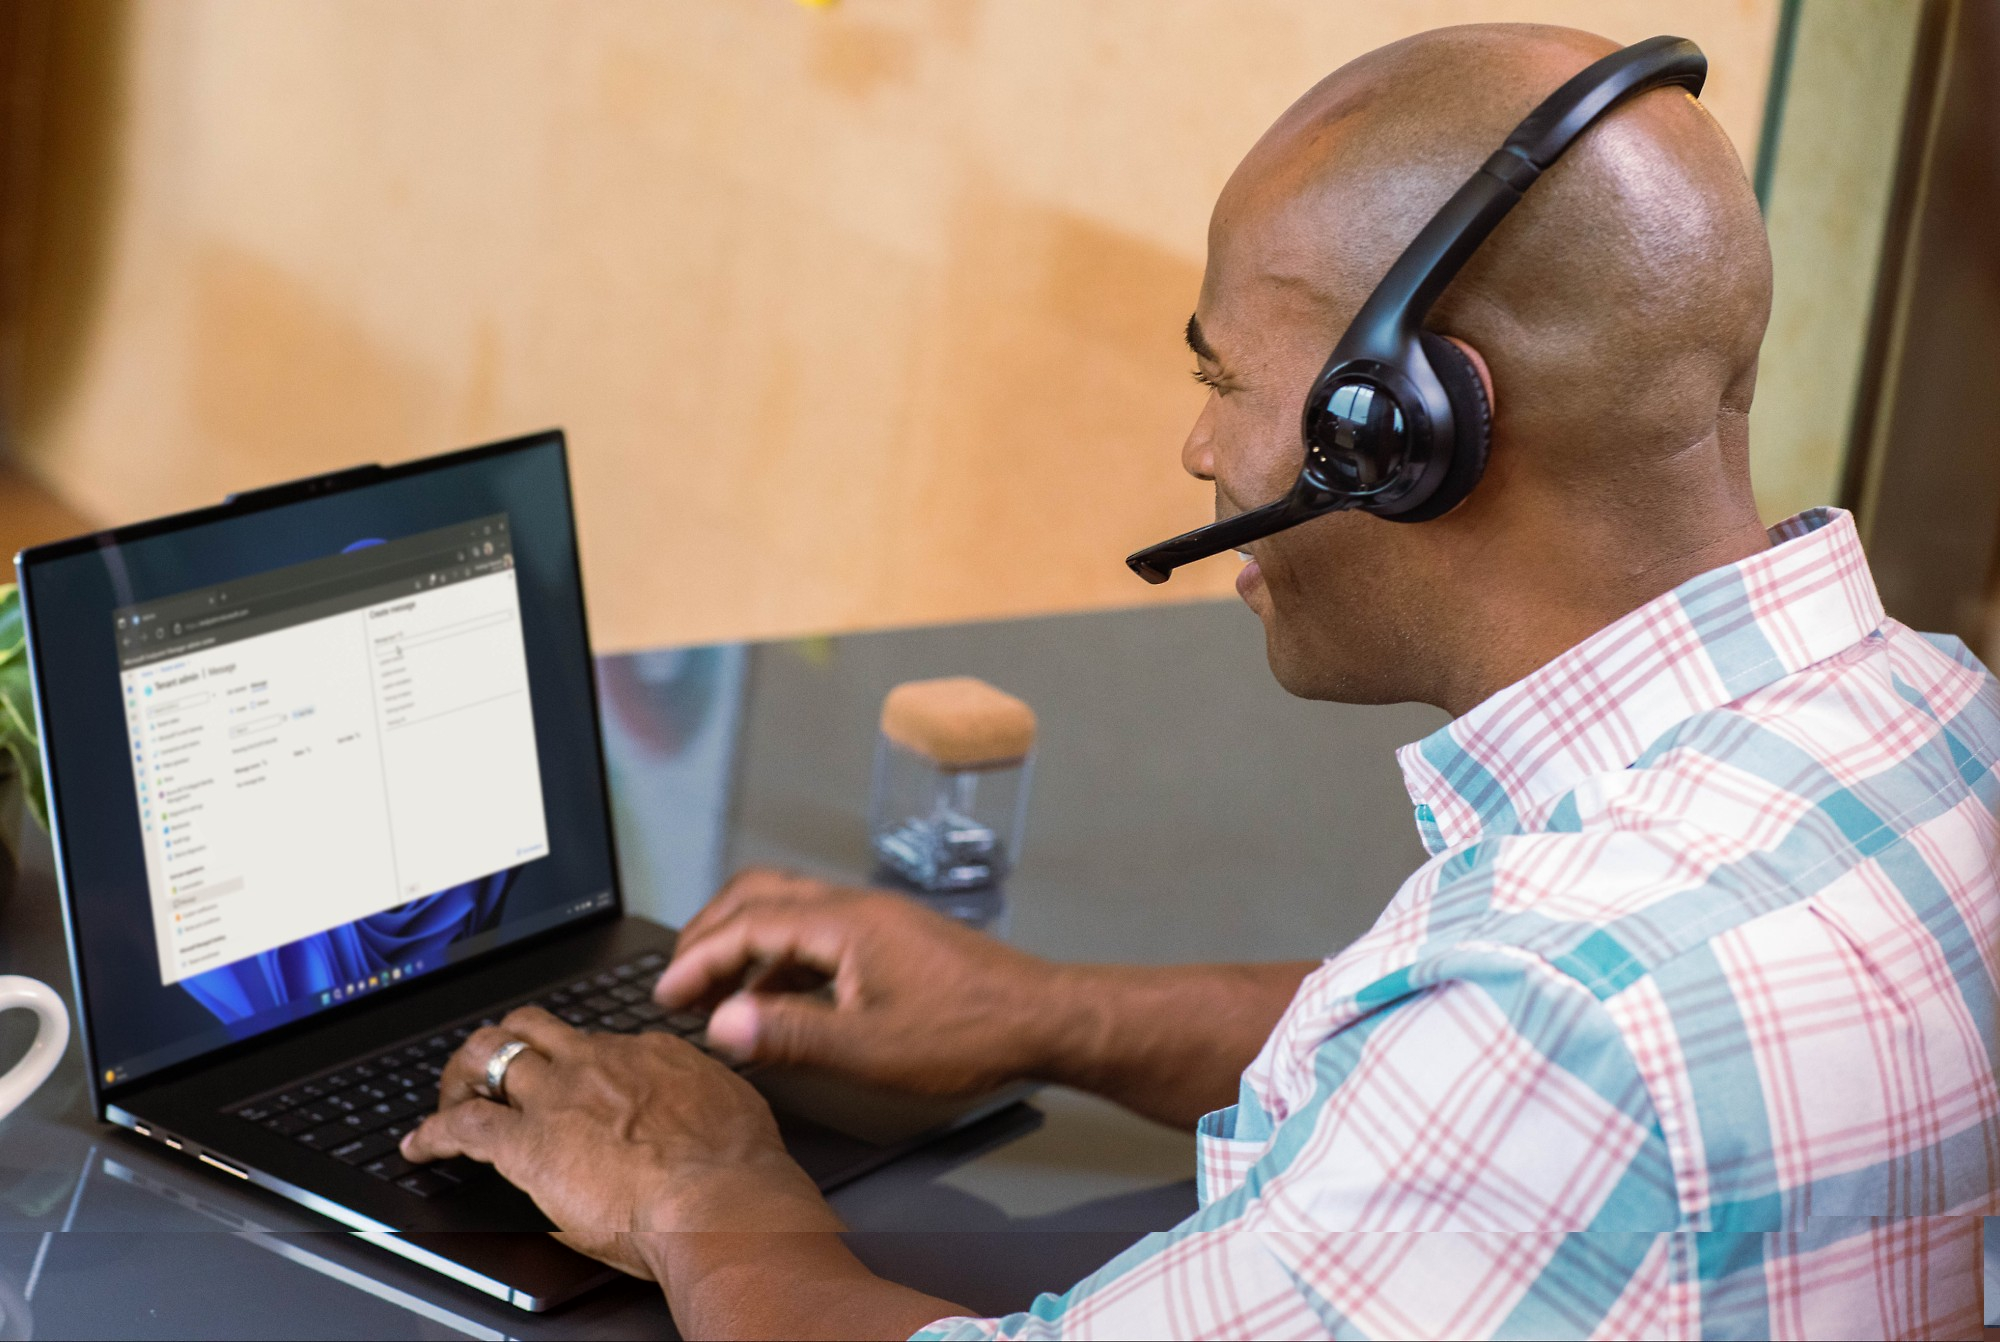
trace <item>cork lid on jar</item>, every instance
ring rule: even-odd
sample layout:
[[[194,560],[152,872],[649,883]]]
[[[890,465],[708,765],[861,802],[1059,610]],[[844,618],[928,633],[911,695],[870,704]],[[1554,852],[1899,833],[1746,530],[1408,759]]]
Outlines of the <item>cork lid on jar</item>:
[[[1036,718],[1028,704],[978,678],[961,676],[908,682],[895,686],[884,699],[880,723],[882,734],[894,743],[952,769],[1000,767],[1025,759],[1034,745]]]

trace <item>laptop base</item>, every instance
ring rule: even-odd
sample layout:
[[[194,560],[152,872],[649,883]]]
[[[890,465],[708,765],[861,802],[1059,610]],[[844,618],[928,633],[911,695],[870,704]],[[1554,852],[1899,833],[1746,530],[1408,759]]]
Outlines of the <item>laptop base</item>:
[[[527,991],[651,953],[672,954],[674,932],[638,917],[615,917],[546,943],[419,984],[375,1006],[322,1023],[306,1022],[294,1033],[259,1038],[253,1048],[136,1086],[106,1106],[105,1119],[204,1166],[217,1177],[244,1181],[308,1208],[385,1250],[524,1310],[543,1311],[616,1277],[615,1271],[561,1245],[546,1233],[554,1227],[527,1196],[498,1178],[482,1178],[443,1198],[421,1199],[229,1113],[245,1097],[380,1049],[406,1036],[520,997]],[[1022,1086],[969,1100],[945,1103],[910,1099],[809,1073],[753,1070],[745,1074],[771,1097],[788,1150],[824,1192],[845,1184],[936,1138],[1014,1108],[1022,1111],[1001,1124],[1013,1132],[1035,1112],[1015,1103],[1030,1090]]]

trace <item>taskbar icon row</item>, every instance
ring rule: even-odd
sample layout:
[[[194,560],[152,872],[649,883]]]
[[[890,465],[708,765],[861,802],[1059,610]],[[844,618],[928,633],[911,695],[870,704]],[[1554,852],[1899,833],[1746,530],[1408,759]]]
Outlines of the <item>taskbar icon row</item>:
[[[366,978],[335,986],[319,993],[319,1004],[324,1006],[393,984],[422,971],[425,963],[421,960],[417,960],[398,966],[392,966],[370,975]]]

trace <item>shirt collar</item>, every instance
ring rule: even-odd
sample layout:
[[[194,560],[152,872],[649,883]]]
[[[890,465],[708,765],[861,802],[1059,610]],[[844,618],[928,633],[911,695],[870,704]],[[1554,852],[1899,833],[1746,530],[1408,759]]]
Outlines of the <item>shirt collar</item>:
[[[1526,814],[1575,788],[1587,776],[1626,769],[1667,730],[1696,714],[1730,703],[1862,641],[1886,618],[1849,512],[1822,507],[1798,514],[1770,530],[1771,549],[1700,575],[1615,621],[1398,755],[1424,844],[1433,855],[1491,832],[1515,832]]]

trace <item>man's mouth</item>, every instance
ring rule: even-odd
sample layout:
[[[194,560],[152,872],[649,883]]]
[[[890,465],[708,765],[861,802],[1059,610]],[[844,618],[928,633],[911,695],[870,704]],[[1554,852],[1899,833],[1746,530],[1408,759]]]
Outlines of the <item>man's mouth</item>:
[[[1237,549],[1243,563],[1235,580],[1235,587],[1239,595],[1247,601],[1252,590],[1262,584],[1261,568],[1256,559],[1248,550]]]
[[[1253,589],[1262,584],[1261,568],[1254,554],[1245,546],[1233,547],[1242,565],[1234,583],[1238,594],[1247,601]],[[1227,502],[1218,487],[1216,498],[1215,519],[1217,523],[1225,522],[1245,511],[1233,505],[1233,500]]]

